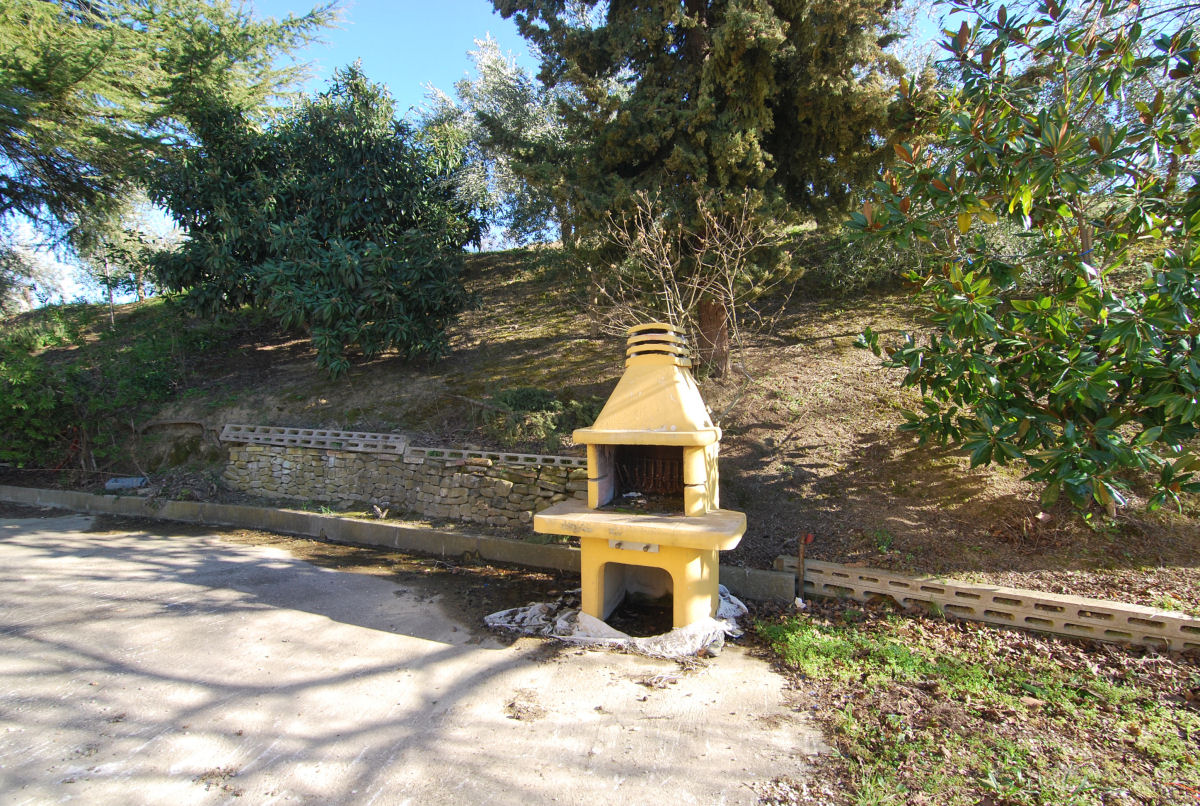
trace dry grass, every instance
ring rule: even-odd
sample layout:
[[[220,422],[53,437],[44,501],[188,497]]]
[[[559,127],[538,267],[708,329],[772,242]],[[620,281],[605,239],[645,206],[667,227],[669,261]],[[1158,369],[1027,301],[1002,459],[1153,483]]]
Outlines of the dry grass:
[[[726,562],[768,568],[778,554],[795,552],[797,534],[815,533],[809,557],[1116,599],[1200,613],[1200,501],[1189,499],[1184,513],[1145,514],[1137,501],[1114,522],[1086,524],[1067,508],[1039,520],[1036,487],[1023,481],[1017,467],[969,469],[964,455],[934,447],[921,448],[895,429],[915,395],[898,387],[899,376],[851,344],[866,324],[883,333],[921,328],[918,313],[900,293],[865,295],[848,301],[792,300],[776,317],[771,331],[754,336],[731,379],[701,381],[705,399],[723,418],[722,504],[748,513],[749,529],[739,548],[723,557]],[[226,347],[198,357],[188,386],[154,418],[204,423],[212,433],[228,422],[409,432],[419,444],[487,445],[482,409],[473,403],[503,389],[535,385],[578,400],[609,393],[622,368],[623,344],[600,333],[582,313],[544,253],[523,251],[471,256],[468,280],[481,305],[460,317],[451,334],[452,355],[438,364],[410,363],[387,357],[359,364],[335,383],[318,370],[305,339],[273,333],[251,318]],[[172,454],[170,427],[147,432],[142,461],[151,472]],[[179,432],[194,439],[195,428]]]

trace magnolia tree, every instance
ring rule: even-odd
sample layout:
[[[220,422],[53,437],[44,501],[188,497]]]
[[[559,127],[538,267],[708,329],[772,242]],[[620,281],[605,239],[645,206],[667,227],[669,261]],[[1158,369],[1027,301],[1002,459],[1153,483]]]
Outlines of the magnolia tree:
[[[1051,0],[1024,14],[985,0],[953,3],[970,16],[944,44],[954,85],[940,96],[928,146],[897,145],[898,161],[850,223],[864,237],[927,242],[938,257],[916,281],[934,330],[927,340],[909,335],[886,348],[870,329],[861,340],[892,367],[907,369],[904,385],[919,387],[923,402],[902,427],[926,438],[962,444],[974,465],[1018,461],[1030,467],[1028,478],[1044,483],[1043,506],[1064,494],[1079,507],[1100,504],[1111,516],[1126,500],[1130,481],[1142,470],[1152,477],[1151,508],[1200,490],[1196,436],[1200,410],[1200,189],[1197,184],[1200,103],[1195,70],[1198,54],[1192,22],[1161,7],[1149,10],[1122,0],[1095,0],[1068,14]]]
[[[165,166],[154,188],[156,198],[189,233],[179,250],[159,256],[155,275],[167,290],[184,291],[195,310],[208,314],[249,304],[265,308],[283,327],[308,331],[317,354],[317,363],[335,376],[348,370],[353,349],[370,358],[391,349],[406,357],[440,357],[447,349],[446,327],[469,301],[461,279],[463,247],[479,237],[479,223],[453,193],[453,177],[457,164],[453,150],[423,141],[406,123],[395,118],[392,98],[383,86],[369,81],[358,64],[335,72],[330,90],[296,106],[264,132],[229,110],[215,110],[209,123],[197,127],[202,140],[176,163]]]

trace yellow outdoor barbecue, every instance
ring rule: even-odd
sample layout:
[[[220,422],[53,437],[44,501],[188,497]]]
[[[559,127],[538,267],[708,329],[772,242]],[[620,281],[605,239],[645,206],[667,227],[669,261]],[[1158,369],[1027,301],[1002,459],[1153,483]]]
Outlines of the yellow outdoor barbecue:
[[[746,528],[745,514],[719,508],[718,448],[721,432],[712,422],[690,370],[691,362],[683,334],[670,324],[654,323],[630,328],[625,372],[592,427],[575,430],[573,440],[588,447],[588,502],[565,501],[534,515],[535,532],[579,536],[581,543],[582,610],[604,620],[628,593],[672,594],[674,628],[682,627],[716,614],[718,603],[718,551],[735,548]]]

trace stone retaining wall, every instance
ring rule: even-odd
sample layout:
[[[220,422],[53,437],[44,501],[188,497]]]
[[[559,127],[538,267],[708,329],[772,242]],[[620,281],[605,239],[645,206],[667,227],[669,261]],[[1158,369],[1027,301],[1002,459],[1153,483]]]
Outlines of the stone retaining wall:
[[[461,458],[437,455],[456,452],[433,449],[410,449],[403,454],[366,452],[259,444],[229,444],[229,459],[223,478],[228,487],[261,497],[342,504],[362,501],[435,519],[452,519],[493,526],[521,526],[531,524],[533,513],[572,496],[586,501],[587,468],[564,466],[560,457],[544,457],[544,462],[525,456],[519,465],[484,457]]]

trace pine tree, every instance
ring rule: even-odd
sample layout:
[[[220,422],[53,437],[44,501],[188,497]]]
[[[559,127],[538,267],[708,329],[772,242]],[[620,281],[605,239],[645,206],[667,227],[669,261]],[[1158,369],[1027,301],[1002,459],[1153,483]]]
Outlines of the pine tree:
[[[293,68],[276,69],[274,59],[309,40],[333,18],[330,6],[279,21],[253,19],[247,11],[224,0],[61,0],[6,0],[0,6],[0,219],[17,214],[39,223],[44,231],[63,232],[98,207],[118,205],[131,190],[144,182],[151,160],[185,141],[193,118],[215,100],[245,108],[260,106],[295,77]]]
[[[542,54],[541,80],[550,86],[566,85],[572,91],[562,94],[561,112],[582,153],[560,168],[575,191],[574,207],[585,229],[641,191],[672,195],[685,210],[700,196],[755,190],[778,209],[824,217],[847,207],[855,190],[876,176],[898,136],[901,110],[893,102],[896,81],[904,68],[883,50],[889,42],[888,17],[897,0],[614,0],[610,2],[554,0],[493,0],[498,11],[511,18]]]

